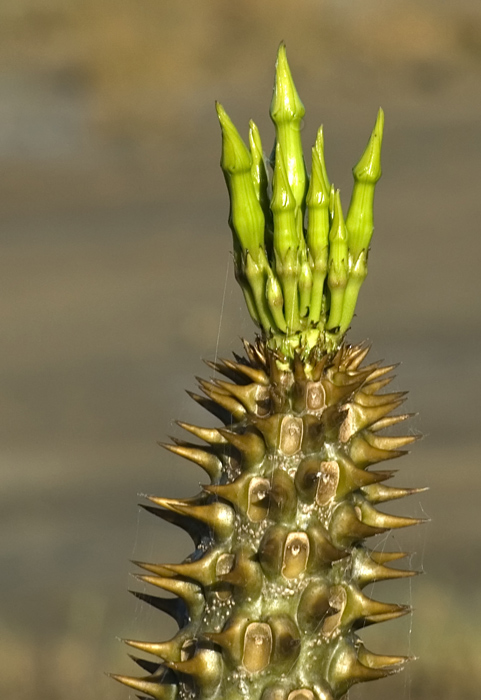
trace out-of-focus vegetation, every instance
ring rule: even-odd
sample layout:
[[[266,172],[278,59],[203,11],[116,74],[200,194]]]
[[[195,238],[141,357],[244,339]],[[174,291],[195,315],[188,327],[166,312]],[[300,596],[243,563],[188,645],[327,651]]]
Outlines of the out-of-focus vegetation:
[[[302,51],[292,57],[297,69],[306,75],[306,82],[328,77],[347,93],[376,89],[373,85],[359,84],[363,66],[377,65],[376,71],[400,93],[425,89],[434,91],[459,70],[481,69],[481,12],[475,1],[447,5],[431,0],[390,3],[374,0],[363,3],[323,0],[304,0],[301,4],[286,0],[244,0],[232,4],[223,0],[186,0],[182,2],[149,0],[3,0],[0,10],[0,57],[3,73],[33,75],[38,81],[49,80],[55,89],[81,93],[88,100],[92,128],[100,129],[105,138],[135,141],[162,137],[162,128],[175,129],[169,135],[174,138],[176,125],[194,129],[192,113],[202,102],[203,89],[211,88],[214,78],[219,92],[225,83],[249,83],[271,73],[272,49],[287,32],[291,45],[302,45]]]
[[[479,618],[479,421],[474,408],[478,403],[479,279],[479,193],[481,106],[481,6],[478,0],[441,3],[437,0],[236,0],[1,0],[0,9],[0,461],[2,544],[0,548],[0,696],[12,700],[118,700],[129,693],[104,677],[103,672],[133,670],[115,636],[166,639],[174,629],[127,596],[129,557],[177,560],[189,547],[177,534],[136,514],[135,495],[140,489],[163,495],[193,494],[199,474],[157,453],[154,440],[164,438],[174,417],[201,423],[203,418],[184,398],[183,388],[193,388],[193,375],[202,372],[199,358],[215,354],[218,330],[222,355],[239,350],[238,335],[254,333],[241,314],[228,264],[227,204],[218,162],[221,146],[212,102],[220,98],[239,124],[254,116],[269,140],[268,110],[276,46],[284,38],[299,92],[306,104],[305,151],[320,120],[326,120],[327,167],[349,184],[349,169],[360,153],[379,104],[386,108],[385,174],[379,188],[371,271],[353,332],[372,335],[375,357],[404,361],[397,389],[411,388],[414,397],[407,410],[420,410],[424,420],[417,427],[431,434],[400,466],[399,485],[432,485],[432,492],[420,499],[434,522],[429,531],[406,538],[428,575],[397,595],[386,587],[386,600],[404,598],[417,608],[413,620],[386,625],[372,648],[419,655],[422,659],[401,677],[351,691],[350,698],[384,698],[386,693],[400,700],[475,700],[481,685],[481,636],[475,624]],[[219,236],[226,237],[226,257],[218,262]],[[421,515],[417,500],[411,514]],[[404,547],[404,533],[394,546]]]
[[[35,0],[3,0],[0,6],[0,99],[4,108],[0,114],[0,172],[5,171],[0,183],[0,193],[8,208],[18,203],[17,192],[23,192],[31,206],[57,206],[60,197],[52,199],[52,192],[62,193],[64,203],[72,201],[73,194],[80,189],[87,198],[98,203],[119,200],[151,200],[159,189],[173,197],[176,193],[159,152],[166,160],[179,143],[198,145],[207,123],[214,132],[211,115],[214,98],[243,104],[240,95],[250,95],[252,104],[264,105],[266,86],[271,84],[272,58],[281,37],[289,42],[291,61],[301,87],[308,86],[313,100],[318,99],[324,113],[341,108],[363,111],[363,105],[378,95],[402,109],[425,100],[441,113],[472,111],[473,101],[466,98],[471,86],[479,83],[481,72],[481,10],[476,0],[462,0],[454,5],[430,0],[387,3],[382,0],[355,2],[348,0],[276,0],[228,2],[224,0]],[[38,159],[51,162],[48,174],[37,167]]]

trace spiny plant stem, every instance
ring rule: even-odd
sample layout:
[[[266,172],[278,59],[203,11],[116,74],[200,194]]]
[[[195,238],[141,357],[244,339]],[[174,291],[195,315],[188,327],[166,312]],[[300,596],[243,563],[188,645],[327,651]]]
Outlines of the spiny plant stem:
[[[401,456],[417,436],[386,436],[385,429],[404,422],[410,415],[394,413],[406,399],[403,392],[380,393],[391,382],[393,365],[363,364],[370,348],[365,344],[351,346],[343,339],[353,316],[360,287],[366,276],[368,251],[373,231],[373,192],[381,174],[380,157],[384,115],[380,109],[369,143],[354,171],[354,186],[347,217],[343,215],[340,194],[329,181],[324,160],[324,136],[320,127],[312,153],[311,176],[306,175],[299,128],[304,114],[282,43],[279,50],[271,115],[276,131],[271,187],[258,128],[250,122],[248,149],[224,109],[216,104],[222,131],[222,166],[230,197],[229,223],[233,233],[235,272],[251,315],[261,332],[254,344],[244,342],[245,355],[208,364],[216,374],[212,381],[198,380],[203,394],[190,396],[222,422],[220,428],[178,423],[190,436],[163,447],[201,467],[208,481],[198,495],[184,500],[151,496],[145,510],[184,529],[192,538],[195,550],[183,563],[135,562],[145,572],[137,580],[176,596],[167,598],[135,591],[137,597],[173,617],[180,629],[171,640],[149,642],[125,640],[130,647],[153,656],[154,661],[133,657],[147,676],[113,676],[142,695],[159,700],[340,700],[353,684],[385,677],[400,670],[408,658],[368,652],[357,632],[368,625],[392,620],[411,612],[407,606],[377,601],[364,593],[365,586],[377,581],[414,576],[415,571],[389,566],[406,553],[379,551],[365,541],[387,531],[420,523],[419,519],[391,515],[378,509],[377,505],[422,491],[385,485],[395,472],[376,465]]]

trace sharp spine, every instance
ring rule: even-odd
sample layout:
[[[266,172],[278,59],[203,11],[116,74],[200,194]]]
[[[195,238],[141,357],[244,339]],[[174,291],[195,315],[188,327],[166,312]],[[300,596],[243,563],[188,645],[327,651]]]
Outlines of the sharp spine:
[[[166,443],[157,443],[162,447],[173,453],[183,457],[193,462],[201,467],[209,476],[213,480],[218,479],[222,472],[222,463],[218,457],[201,448],[189,447],[181,445],[173,445]]]
[[[192,434],[196,437],[212,445],[222,445],[228,443],[222,436],[218,428],[204,428],[180,421],[176,421],[177,425]]]
[[[161,679],[150,675],[144,678],[138,678],[122,675],[110,674],[110,677],[128,687],[138,691],[146,693],[157,700],[173,700],[176,694],[176,686],[169,684],[162,684]]]
[[[135,596],[142,601],[148,604],[162,612],[164,612],[174,619],[180,628],[184,627],[189,621],[188,609],[184,602],[180,598],[165,599],[145,593],[137,591],[129,591]],[[150,583],[149,579],[154,577],[138,577]]]

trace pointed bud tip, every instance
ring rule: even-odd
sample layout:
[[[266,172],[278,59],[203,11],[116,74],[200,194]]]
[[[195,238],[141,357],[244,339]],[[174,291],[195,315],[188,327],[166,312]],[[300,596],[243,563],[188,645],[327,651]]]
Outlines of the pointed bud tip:
[[[260,134],[259,129],[256,124],[251,118],[249,121],[249,128],[251,133],[255,135],[259,135]]]
[[[379,109],[374,128],[372,132],[366,148],[358,163],[353,169],[354,177],[356,181],[375,184],[380,178],[382,173],[381,162],[381,152],[384,124],[384,113],[381,107]]]
[[[225,110],[220,102],[216,100],[215,103],[215,107],[219,120],[221,124],[227,120],[231,121],[230,120]]]
[[[260,133],[258,128],[254,121],[250,119],[249,124],[249,142],[251,154],[254,163],[258,161],[262,161],[263,159],[262,143]]]
[[[340,194],[340,189],[336,189],[335,191],[331,190],[331,194],[333,207],[333,217],[329,236],[331,243],[335,240],[338,239],[347,241],[347,231],[344,218]]]
[[[270,116],[274,122],[278,122],[302,119],[305,113],[305,108],[297,92],[292,76],[287,57],[286,46],[284,42],[280,43],[277,55],[275,81],[273,95],[270,110]]]
[[[328,205],[330,194],[329,186],[325,179],[319,153],[316,147],[312,147],[311,176],[306,201],[308,206],[324,206]]]
[[[223,170],[231,174],[237,171],[249,170],[251,166],[251,157],[247,148],[236,127],[221,104],[216,101],[215,106],[221,127],[222,135],[222,143],[221,166]]]

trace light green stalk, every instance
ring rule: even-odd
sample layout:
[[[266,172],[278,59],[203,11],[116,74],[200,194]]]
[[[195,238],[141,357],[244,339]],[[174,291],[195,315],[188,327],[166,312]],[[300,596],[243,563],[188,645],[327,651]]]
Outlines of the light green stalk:
[[[277,141],[271,207],[274,223],[274,248],[276,264],[275,268],[282,285],[285,310],[284,314],[289,332],[299,331],[298,277],[299,273],[299,240],[296,222],[296,201],[289,184],[287,171],[280,142]]]
[[[270,270],[263,248],[259,248],[255,257],[249,249],[246,253],[245,268],[245,274],[250,287],[252,291],[257,314],[261,324],[264,329],[269,329],[274,326],[274,322],[269,307],[265,292],[267,280]]]
[[[249,142],[252,161],[251,174],[257,198],[260,204],[265,218],[266,234],[266,246],[270,241],[272,244],[272,213],[270,209],[270,205],[268,193],[269,180],[265,165],[260,134],[258,128],[252,120],[249,123]]]
[[[307,245],[309,250],[313,280],[311,294],[309,320],[314,323],[320,319],[323,299],[324,282],[327,272],[329,241],[329,186],[325,179],[322,166],[322,162],[317,149],[312,148],[312,166],[310,184],[306,200],[308,214],[307,237]]]
[[[325,163],[324,148],[324,144],[323,125],[321,125],[318,130],[314,147],[318,156],[320,165],[322,172],[322,177],[326,187],[329,192],[331,184],[330,183],[327,172]]]
[[[344,295],[346,289],[348,277],[348,238],[347,231],[343,216],[339,190],[337,190],[334,197],[333,218],[329,235],[329,248],[328,271],[327,282],[330,293],[330,306],[328,320],[326,326],[328,330],[336,331],[340,324],[342,315]]]
[[[268,277],[266,289],[266,293],[269,309],[279,330],[284,333],[287,333],[287,326],[284,315],[284,300],[281,285],[277,277],[271,272]]]

